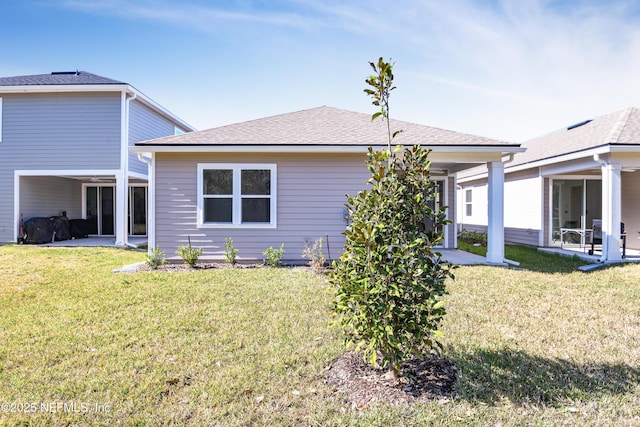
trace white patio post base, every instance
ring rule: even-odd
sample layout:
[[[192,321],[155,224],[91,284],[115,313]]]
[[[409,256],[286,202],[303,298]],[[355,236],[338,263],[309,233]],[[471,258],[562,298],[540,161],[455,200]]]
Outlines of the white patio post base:
[[[488,244],[486,260],[491,264],[504,264],[504,166],[503,162],[488,162]]]

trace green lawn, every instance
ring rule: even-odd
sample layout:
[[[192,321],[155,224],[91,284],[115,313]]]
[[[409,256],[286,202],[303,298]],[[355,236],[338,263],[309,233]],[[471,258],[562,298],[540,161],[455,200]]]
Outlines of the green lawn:
[[[263,425],[640,425],[640,265],[617,266],[585,274],[553,266],[557,259],[536,262],[547,267],[547,272],[512,270],[480,266],[456,268],[456,281],[450,283],[444,327],[446,352],[459,369],[458,397],[409,408],[372,407],[360,412],[351,410],[323,381],[324,368],[342,352],[339,332],[327,328],[331,295],[324,280],[301,269],[249,269],[113,274],[112,269],[144,259],[144,253],[112,249],[50,248],[3,246],[0,255],[0,425]],[[524,252],[529,259],[537,254]]]

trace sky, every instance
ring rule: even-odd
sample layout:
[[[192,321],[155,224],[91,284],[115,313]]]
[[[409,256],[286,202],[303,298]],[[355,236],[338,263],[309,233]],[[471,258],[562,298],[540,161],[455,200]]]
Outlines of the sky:
[[[518,143],[596,116],[632,106],[640,107],[640,2],[633,0],[366,0],[0,0],[0,76],[43,74],[55,71],[83,70],[128,83],[199,130],[325,105],[371,114],[377,110],[363,91],[371,70],[368,63],[381,57],[394,63],[395,86],[390,101],[391,118]]]

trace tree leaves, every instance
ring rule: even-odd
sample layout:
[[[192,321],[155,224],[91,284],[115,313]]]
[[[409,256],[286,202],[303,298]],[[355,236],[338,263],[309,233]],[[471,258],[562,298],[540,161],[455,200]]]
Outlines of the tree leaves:
[[[437,188],[429,174],[428,150],[418,147],[406,148],[388,164],[390,153],[386,150],[379,152],[369,151],[368,165],[372,175],[369,181],[372,187],[347,200],[351,221],[344,233],[346,238],[345,252],[335,263],[330,280],[336,287],[336,298],[333,309],[336,316],[336,324],[342,327],[350,341],[363,350],[367,361],[375,366],[380,355],[383,366],[394,367],[411,355],[420,355],[439,350],[439,325],[446,311],[441,297],[446,293],[445,281],[452,277],[451,265],[441,260],[439,255],[432,250],[434,245],[442,240],[441,226],[448,223],[445,216],[445,208],[433,209],[430,205],[436,196]]]

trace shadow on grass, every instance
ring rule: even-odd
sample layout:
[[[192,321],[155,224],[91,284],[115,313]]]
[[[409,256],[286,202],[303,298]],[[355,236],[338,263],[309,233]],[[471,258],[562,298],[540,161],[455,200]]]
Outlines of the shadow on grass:
[[[471,354],[454,353],[449,356],[454,360],[460,375],[456,388],[461,397],[470,401],[494,404],[505,398],[517,405],[534,405],[541,404],[549,406],[560,405],[568,399],[585,399],[603,395],[623,394],[630,392],[640,384],[640,369],[621,364],[578,365],[570,361],[544,358],[530,355],[521,351],[505,349],[496,351],[482,350]]]

